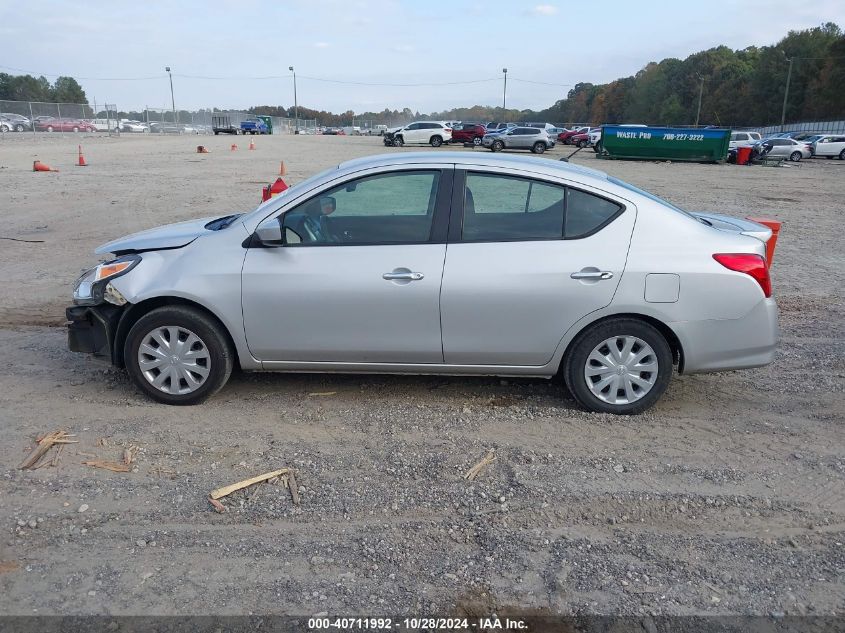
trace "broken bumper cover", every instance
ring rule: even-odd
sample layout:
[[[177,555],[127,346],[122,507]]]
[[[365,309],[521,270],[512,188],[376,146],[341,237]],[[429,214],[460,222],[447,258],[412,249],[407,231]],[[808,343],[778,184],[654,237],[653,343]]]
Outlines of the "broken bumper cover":
[[[92,354],[99,357],[105,357],[112,363],[115,337],[123,307],[105,304],[94,306],[71,306],[66,309],[66,315],[68,322],[68,346],[71,351]]]

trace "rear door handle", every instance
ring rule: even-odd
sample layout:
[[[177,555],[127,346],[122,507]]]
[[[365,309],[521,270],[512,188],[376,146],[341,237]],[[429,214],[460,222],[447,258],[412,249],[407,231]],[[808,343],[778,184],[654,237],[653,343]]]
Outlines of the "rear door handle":
[[[385,273],[382,275],[383,279],[388,280],[406,280],[410,281],[417,280],[421,280],[424,278],[424,274],[419,272],[393,272],[389,273]]]
[[[570,278],[578,280],[584,279],[607,280],[613,278],[613,273],[609,271],[580,271],[571,273]]]

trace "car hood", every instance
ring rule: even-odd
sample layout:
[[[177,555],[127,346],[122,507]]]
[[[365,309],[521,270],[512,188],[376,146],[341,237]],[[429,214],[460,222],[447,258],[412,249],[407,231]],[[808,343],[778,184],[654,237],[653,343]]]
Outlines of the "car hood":
[[[211,232],[204,227],[215,217],[206,217],[206,218],[165,225],[128,235],[101,245],[95,249],[95,254],[138,252],[163,249],[171,249],[183,247],[192,242],[200,235]]]

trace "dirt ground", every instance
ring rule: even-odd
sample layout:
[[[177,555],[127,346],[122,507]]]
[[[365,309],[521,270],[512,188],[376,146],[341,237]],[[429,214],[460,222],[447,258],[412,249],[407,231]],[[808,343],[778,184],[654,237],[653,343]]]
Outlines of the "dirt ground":
[[[781,311],[782,345],[772,366],[732,373],[675,377],[661,403],[643,416],[624,418],[584,413],[555,381],[470,378],[240,374],[203,407],[165,407],[143,398],[120,371],[67,350],[63,316],[76,275],[96,262],[92,249],[109,239],[163,223],[252,209],[284,159],[292,183],[349,158],[386,151],[377,137],[259,136],[252,152],[245,137],[80,137],[19,134],[0,137],[0,237],[43,242],[0,241],[0,386],[0,614],[459,614],[471,603],[502,613],[524,608],[560,614],[841,614],[845,609],[845,353],[845,300],[842,235],[845,161],[811,160],[784,169],[598,160],[585,150],[572,161],[602,169],[688,209],[774,217],[785,222],[771,274]],[[227,514],[215,514],[206,498],[213,488],[284,466],[297,468],[302,503],[295,507],[285,487],[266,484],[226,497]],[[65,446],[55,467],[18,471],[37,435],[63,426],[80,442]],[[91,458],[116,460],[131,445],[140,448],[132,472],[117,473],[81,464]],[[498,458],[471,483],[461,475],[492,448]],[[32,173],[34,158],[61,169],[59,173]],[[74,167],[79,141],[90,166]],[[555,159],[573,150],[559,147],[536,160]],[[202,142],[212,153],[194,153]]]

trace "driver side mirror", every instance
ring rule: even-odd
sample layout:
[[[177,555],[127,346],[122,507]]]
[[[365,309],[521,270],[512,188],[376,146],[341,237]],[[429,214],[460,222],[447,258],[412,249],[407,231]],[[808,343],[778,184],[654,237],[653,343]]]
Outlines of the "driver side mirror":
[[[285,243],[279,218],[269,218],[261,223],[256,229],[254,235],[255,239],[263,246],[268,247],[274,247],[283,246]]]

